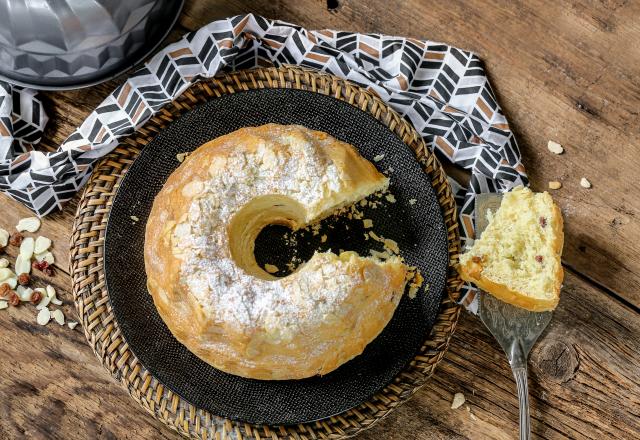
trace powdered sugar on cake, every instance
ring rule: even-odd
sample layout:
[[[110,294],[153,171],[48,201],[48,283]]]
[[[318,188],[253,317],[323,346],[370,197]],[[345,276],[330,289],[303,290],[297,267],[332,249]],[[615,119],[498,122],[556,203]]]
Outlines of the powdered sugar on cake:
[[[233,261],[227,241],[227,226],[236,212],[258,194],[275,194],[290,197],[313,212],[321,212],[323,200],[333,194],[339,194],[344,185],[337,167],[315,146],[296,138],[283,138],[279,142],[289,142],[288,148],[275,149],[260,145],[253,153],[241,148],[210,165],[210,181],[202,182],[201,196],[194,199],[189,209],[189,220],[175,229],[181,244],[182,280],[214,320],[226,321],[232,318],[248,330],[262,328],[277,338],[287,339],[288,330],[305,331],[299,326],[305,322],[318,322],[344,312],[343,301],[356,283],[361,282],[349,270],[350,265],[331,254],[317,254],[301,269],[306,276],[293,275],[275,280],[260,279],[248,274]]]

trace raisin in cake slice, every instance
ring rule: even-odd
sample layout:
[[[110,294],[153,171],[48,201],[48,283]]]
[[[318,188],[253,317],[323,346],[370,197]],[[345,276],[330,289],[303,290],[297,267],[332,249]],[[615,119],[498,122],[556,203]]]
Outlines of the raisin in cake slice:
[[[489,224],[479,239],[475,240],[473,247],[460,257],[458,271],[463,279],[472,283],[503,301],[533,311],[544,311],[553,310],[558,304],[563,275],[561,256],[563,244],[563,220],[559,209],[548,193],[533,193],[528,188],[518,187],[504,195],[499,209],[491,216]]]

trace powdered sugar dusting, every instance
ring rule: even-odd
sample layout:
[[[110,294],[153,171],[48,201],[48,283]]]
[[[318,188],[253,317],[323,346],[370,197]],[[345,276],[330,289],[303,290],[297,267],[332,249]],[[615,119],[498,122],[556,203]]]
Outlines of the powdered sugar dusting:
[[[176,227],[174,237],[180,245],[179,256],[182,260],[182,279],[213,320],[220,322],[235,321],[247,330],[262,328],[275,340],[287,341],[295,332],[304,332],[304,323],[318,323],[344,312],[343,302],[356,283],[361,281],[349,273],[350,263],[333,254],[317,253],[294,274],[275,280],[260,279],[246,273],[231,257],[226,228],[234,214],[252,199],[261,195],[281,195],[294,199],[307,208],[307,213],[315,215],[327,208],[322,205],[328,196],[339,200],[346,184],[341,178],[340,171],[318,146],[318,138],[311,142],[303,136],[276,132],[274,139],[268,140],[276,144],[276,149],[261,141],[253,151],[247,148],[231,148],[228,156],[211,164],[209,181],[204,182],[202,195],[194,199],[189,208],[189,222],[184,227]]]

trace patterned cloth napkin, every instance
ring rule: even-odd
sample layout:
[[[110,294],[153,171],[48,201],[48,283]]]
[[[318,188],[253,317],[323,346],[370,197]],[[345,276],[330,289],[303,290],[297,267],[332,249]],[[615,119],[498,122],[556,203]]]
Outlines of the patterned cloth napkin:
[[[215,21],[171,44],[157,54],[122,85],[113,91],[62,144],[56,152],[44,153],[33,148],[40,140],[47,119],[41,102],[33,91],[0,83],[0,190],[24,204],[41,216],[59,208],[77,192],[87,180],[97,160],[112,151],[123,137],[129,136],[165,105],[173,100],[199,79],[212,77],[222,70],[236,70],[268,65],[297,65],[327,72],[374,91],[417,129],[430,149],[436,151],[441,161],[449,161],[472,172],[470,187],[464,188],[450,178],[459,207],[462,240],[474,237],[473,214],[475,195],[482,192],[497,192],[528,183],[518,146],[489,83],[480,59],[474,54],[441,43],[376,34],[365,34],[330,30],[310,31],[296,25],[249,14]]]

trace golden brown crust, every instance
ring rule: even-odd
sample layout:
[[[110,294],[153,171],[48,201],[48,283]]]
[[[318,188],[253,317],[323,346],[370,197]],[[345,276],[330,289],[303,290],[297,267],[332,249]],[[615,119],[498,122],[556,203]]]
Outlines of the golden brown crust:
[[[359,283],[344,304],[345,310],[356,311],[334,320],[331,325],[325,323],[309,334],[298,334],[287,344],[272,340],[264,329],[249,330],[238,324],[229,322],[214,322],[180,280],[181,260],[174,255],[172,239],[175,226],[184,221],[187,208],[197,195],[184,190],[188,185],[209,179],[209,167],[218,158],[228,156],[239,144],[251,149],[280,126],[269,125],[245,128],[209,142],[190,154],[181,166],[169,178],[155,200],[148,220],[145,238],[145,261],[149,291],[159,313],[175,337],[196,355],[215,367],[232,374],[259,379],[295,379],[328,373],[360,353],[380,332],[392,317],[406,283],[407,268],[398,259],[384,264],[359,257],[349,263],[350,270]],[[385,178],[351,146],[333,139],[327,150],[333,162],[347,169],[346,174],[353,177],[352,186],[373,185]],[[299,127],[310,135],[325,140],[328,135]],[[362,274],[377,271],[374,277],[367,278]],[[324,349],[317,348],[323,341],[329,345]],[[282,362],[291,359],[293,363]]]

